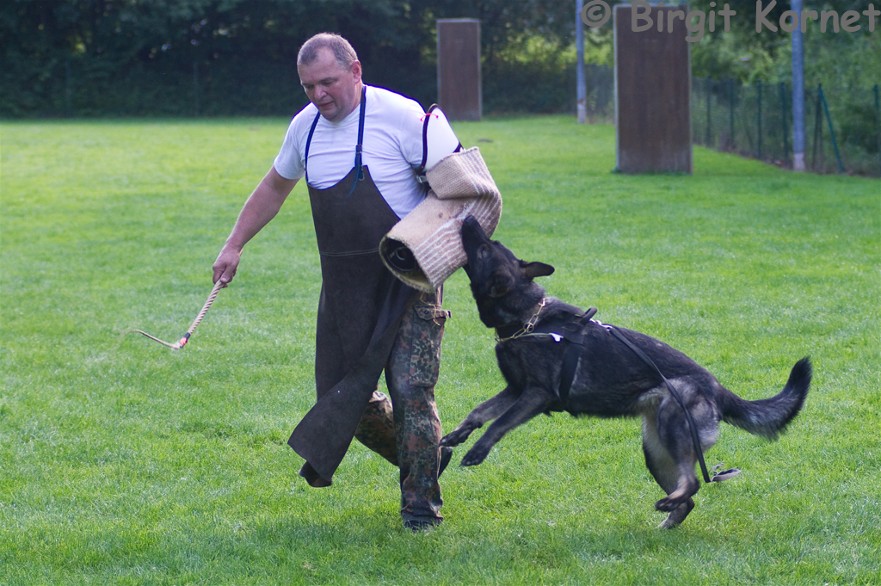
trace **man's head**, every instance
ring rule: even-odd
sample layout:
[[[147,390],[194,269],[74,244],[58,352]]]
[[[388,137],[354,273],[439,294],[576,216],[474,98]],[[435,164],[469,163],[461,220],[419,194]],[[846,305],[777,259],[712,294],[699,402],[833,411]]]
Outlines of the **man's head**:
[[[348,41],[339,35],[328,33],[319,33],[305,42],[298,53],[297,67],[301,83],[309,99],[319,110],[322,116],[331,122],[338,122],[350,114],[359,103],[362,84],[361,77],[361,65],[354,50]]]

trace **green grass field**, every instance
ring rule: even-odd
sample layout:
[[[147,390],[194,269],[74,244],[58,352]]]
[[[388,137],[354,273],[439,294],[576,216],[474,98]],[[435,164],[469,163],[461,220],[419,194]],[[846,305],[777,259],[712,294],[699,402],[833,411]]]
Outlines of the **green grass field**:
[[[664,517],[652,505],[662,495],[642,463],[639,421],[541,417],[506,437],[479,468],[449,468],[443,477],[445,523],[435,531],[413,535],[399,524],[397,471],[358,444],[352,447],[329,490],[312,490],[295,475],[301,461],[285,444],[289,433],[312,403],[313,322],[320,280],[308,201],[300,184],[275,221],[248,246],[235,282],[221,294],[186,350],[174,353],[126,330],[139,327],[172,341],[186,330],[211,288],[210,267],[246,196],[271,164],[286,126],[286,120],[2,123],[2,206],[0,210],[0,368],[0,584],[815,584],[881,584],[881,396],[879,314],[881,291],[881,182],[858,178],[802,175],[698,148],[693,176],[626,176],[614,173],[614,130],[606,126],[579,126],[569,117],[543,117],[456,124],[462,143],[479,146],[506,200],[498,236],[521,257],[553,263],[558,272],[542,281],[551,294],[584,307],[599,307],[598,319],[653,334],[693,356],[740,396],[755,400],[778,392],[797,358],[812,355],[816,376],[804,410],[781,440],[772,444],[727,425],[707,461],[743,468],[736,480],[702,487],[690,518],[674,532],[655,529]],[[501,386],[493,355],[493,334],[480,324],[461,270],[445,288],[449,310],[438,400],[446,431]]]

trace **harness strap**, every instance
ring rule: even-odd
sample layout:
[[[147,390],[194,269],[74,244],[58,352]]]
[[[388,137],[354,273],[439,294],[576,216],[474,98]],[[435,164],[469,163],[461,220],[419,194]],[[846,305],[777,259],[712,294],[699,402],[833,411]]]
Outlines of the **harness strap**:
[[[533,325],[527,330],[526,326],[514,336],[498,340],[503,342],[520,337],[549,336],[556,342],[565,341],[569,343],[564,352],[559,391],[559,405],[565,410],[584,344],[584,327],[598,311],[592,306],[582,315],[576,317],[577,333],[565,336],[554,333],[532,333]],[[655,371],[685,415],[705,483],[720,482],[739,474],[740,470],[735,468],[717,472],[721,465],[714,466],[714,476],[710,477],[704,458],[697,427],[692,416],[675,387],[664,375],[648,355],[629,340],[622,332],[610,325],[600,324],[631,350],[647,365]]]
[[[559,392],[560,404],[565,407],[568,403],[569,394],[575,375],[583,346],[583,335],[579,335],[576,339],[564,338],[570,343],[565,351],[561,371],[561,378]],[[597,312],[597,308],[591,307],[577,321],[579,332],[583,331],[583,327],[593,316]]]
[[[638,356],[642,360],[656,372],[666,386],[671,395],[683,411],[690,429],[693,445],[697,454],[704,481],[708,483],[716,480],[710,478],[704,458],[698,433],[697,427],[690,412],[685,406],[684,402],[672,383],[664,376],[660,370],[647,354],[635,345],[622,333],[616,328],[606,325],[604,327]]]

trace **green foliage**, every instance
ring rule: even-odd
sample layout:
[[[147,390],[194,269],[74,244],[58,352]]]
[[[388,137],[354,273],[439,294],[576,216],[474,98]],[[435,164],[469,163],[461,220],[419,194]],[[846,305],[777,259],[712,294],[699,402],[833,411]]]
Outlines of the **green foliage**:
[[[870,35],[841,35],[810,46],[808,57],[812,63],[805,77],[810,83],[822,84],[828,99],[831,116],[836,123],[836,132],[840,133],[839,141],[855,145],[866,155],[866,166],[871,166],[876,173],[881,167],[878,162],[878,154],[881,147],[881,109],[874,93],[881,84],[881,34]],[[849,55],[859,55],[859,67],[854,67],[845,61]]]
[[[772,52],[760,45],[744,45],[741,38],[734,34],[721,34],[716,36],[706,36],[699,42],[692,45],[692,59],[693,75],[701,77],[713,77],[719,79],[734,79],[742,83],[750,83],[778,78],[787,79],[789,75],[783,75],[782,66],[790,64],[788,49],[782,49]]]
[[[571,64],[575,61],[574,46],[562,49],[543,38],[527,36],[521,42],[511,46],[496,55],[496,61],[483,83],[486,111],[497,113],[530,111],[537,113],[552,113],[574,109],[575,71]],[[510,91],[510,88],[531,88],[532,91]]]
[[[484,112],[574,112],[575,4],[553,0],[512,1],[506,0],[378,0],[369,3],[347,0],[159,0],[147,2],[127,0],[37,2],[14,0],[0,6],[0,30],[4,67],[0,72],[0,117],[95,116],[289,115],[305,102],[293,69],[297,50],[306,37],[325,29],[346,35],[358,50],[369,82],[395,89],[427,105],[436,101],[436,19],[465,17],[481,19]],[[731,20],[730,32],[719,29],[691,47],[694,76],[771,83],[789,78],[789,35],[783,31],[754,31],[755,3],[746,0],[729,2],[739,15]],[[878,34],[820,33],[814,22],[806,35],[808,83],[870,88],[881,75],[881,48]],[[586,63],[612,65],[612,26],[608,25],[586,33]],[[856,0],[840,0],[823,5],[840,11],[865,8]],[[721,9],[718,1],[696,0],[689,8],[707,12]],[[789,5],[780,0],[768,18],[776,22]]]
[[[446,522],[433,532],[414,535],[400,527],[397,471],[359,445],[352,446],[331,489],[311,490],[295,475],[300,462],[284,442],[313,400],[313,332],[320,274],[306,195],[299,185],[273,223],[248,245],[238,277],[219,297],[187,348],[176,354],[125,331],[136,326],[171,340],[186,329],[210,289],[211,264],[245,198],[276,154],[286,118],[186,122],[2,123],[0,254],[0,584],[766,584],[875,583],[881,554],[877,434],[881,421],[877,302],[880,294],[881,208],[876,181],[850,177],[803,175],[697,148],[693,176],[628,176],[610,172],[615,164],[613,127],[576,125],[571,117],[502,118],[455,126],[464,145],[478,145],[506,199],[498,236],[523,258],[551,262],[558,272],[542,281],[552,295],[599,310],[598,319],[642,330],[677,346],[711,369],[727,387],[753,400],[780,389],[794,360],[811,353],[817,374],[804,411],[779,442],[768,443],[727,426],[707,460],[743,468],[740,478],[700,489],[695,511],[678,531],[656,530],[663,516],[651,506],[661,495],[641,461],[638,421],[542,417],[509,434],[477,469],[450,467],[443,477]],[[491,333],[481,326],[461,270],[446,285],[449,320],[437,397],[446,430],[500,386]]]
[[[366,4],[352,0],[321,1],[267,0],[255,3],[244,0],[165,0],[157,2],[69,0],[53,4],[22,2],[7,3],[2,10],[0,31],[4,36],[4,61],[12,64],[0,74],[0,116],[51,115],[161,115],[287,113],[304,101],[298,88],[294,66],[297,49],[308,36],[322,30],[342,31],[358,48],[365,63],[376,64],[374,78],[381,83],[392,81],[381,74],[389,71],[404,91],[415,95],[426,92],[420,49],[426,38],[426,25],[421,15],[401,0],[383,0]]]
[[[0,34],[4,36],[3,57],[8,66],[0,73],[0,117],[127,115],[230,115],[269,114],[288,115],[304,103],[294,68],[296,52],[304,40],[318,31],[329,30],[346,35],[358,51],[370,83],[391,87],[427,105],[437,100],[435,61],[435,22],[438,17],[481,17],[485,73],[489,86],[501,84],[515,63],[521,63],[520,48],[539,39],[558,48],[570,42],[573,15],[558,2],[538,1],[519,4],[496,0],[439,3],[425,1],[383,0],[367,3],[350,0],[260,0],[162,0],[157,2],[68,0],[57,3],[11,2],[0,8]],[[542,83],[552,80],[562,69],[540,70],[549,58],[545,50],[542,63],[530,64],[532,73],[541,75]],[[536,99],[542,110],[562,108],[560,96]],[[531,108],[534,104],[526,98],[519,107]],[[499,98],[510,93],[510,85]]]

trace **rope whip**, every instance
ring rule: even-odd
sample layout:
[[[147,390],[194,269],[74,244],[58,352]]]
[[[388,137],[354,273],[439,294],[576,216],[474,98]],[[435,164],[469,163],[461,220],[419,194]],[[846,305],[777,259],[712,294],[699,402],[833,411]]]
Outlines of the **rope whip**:
[[[174,343],[164,341],[142,330],[133,330],[133,333],[138,333],[154,341],[174,350],[182,349],[188,342],[197,327],[203,319],[216,298],[220,290],[225,286],[219,279],[214,285],[205,303],[183,337],[178,341]]]

